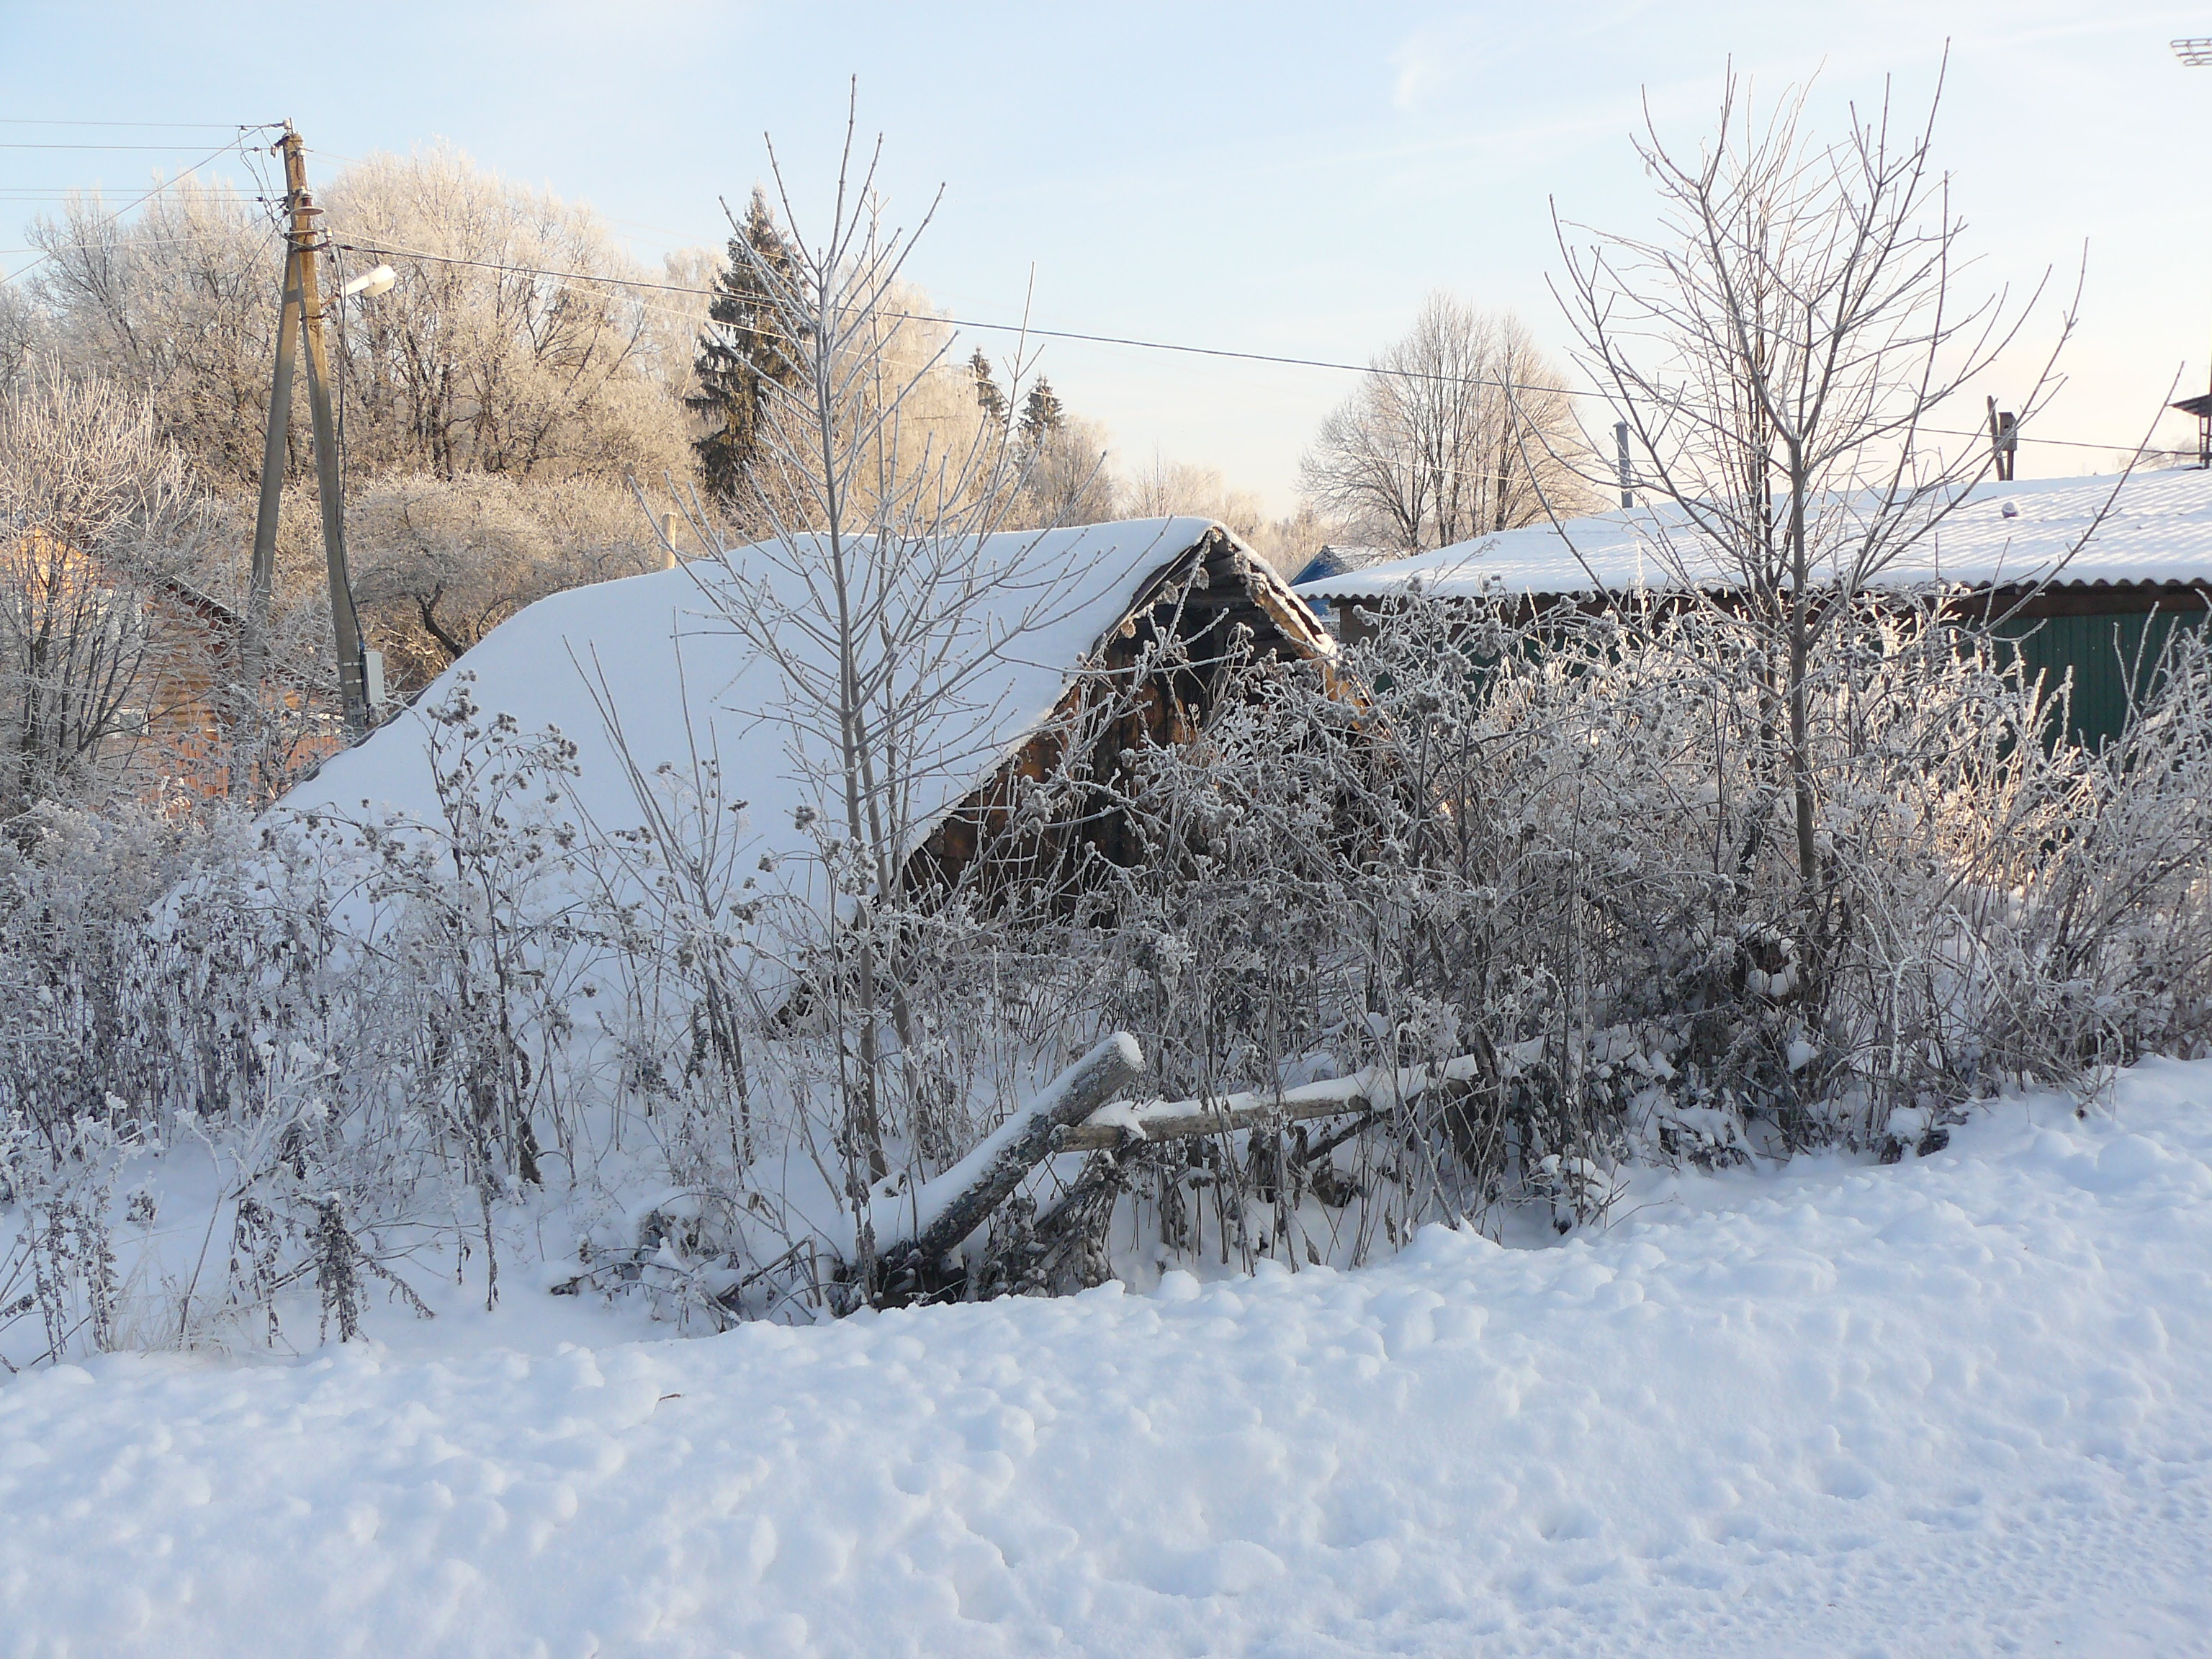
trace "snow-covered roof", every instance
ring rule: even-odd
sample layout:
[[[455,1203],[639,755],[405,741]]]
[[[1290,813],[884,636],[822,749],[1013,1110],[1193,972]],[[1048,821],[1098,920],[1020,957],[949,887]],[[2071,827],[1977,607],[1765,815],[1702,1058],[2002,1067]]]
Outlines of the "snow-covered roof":
[[[1893,589],[1936,584],[2027,584],[2050,579],[2067,585],[2212,582],[2212,472],[2191,469],[2138,474],[2123,485],[2109,514],[2079,551],[2066,556],[2088,534],[2119,481],[2113,476],[1983,483],[1919,545],[1875,577],[1872,585]],[[1298,586],[1308,599],[1376,599],[1418,588],[1430,597],[1464,597],[1492,589],[1510,593],[1576,594],[1674,586],[1668,563],[1654,550],[1662,544],[1694,574],[1709,568],[1712,584],[1727,585],[1732,575],[1687,527],[1682,509],[1671,506],[1620,510],[1496,534]]]
[[[434,825],[440,811],[428,744],[430,717],[465,672],[475,675],[472,698],[487,716],[511,714],[526,734],[553,726],[577,744],[579,775],[566,787],[573,802],[608,830],[639,824],[642,816],[592,690],[611,700],[637,770],[649,779],[664,763],[689,780],[694,754],[719,757],[723,797],[747,802],[744,868],[806,863],[812,842],[795,817],[801,806],[834,811],[819,785],[836,772],[834,726],[793,708],[786,673],[735,631],[714,599],[751,609],[744,583],[765,583],[781,604],[796,605],[803,581],[787,553],[763,544],[715,560],[564,592],[535,603],[495,628],[398,717],[284,796],[277,811],[363,822],[391,815]],[[930,654],[969,672],[939,688],[927,675],[945,671],[918,661],[905,692],[921,710],[902,734],[909,853],[927,829],[965,798],[1054,713],[1073,669],[1127,614],[1147,583],[1218,530],[1210,520],[1183,517],[994,535],[954,546],[958,556],[929,561],[938,611],[951,618]],[[830,646],[805,629],[784,629],[777,641],[805,669],[826,674],[835,659]],[[1264,574],[1284,606],[1310,617],[1278,578]],[[947,602],[948,584],[971,597]]]

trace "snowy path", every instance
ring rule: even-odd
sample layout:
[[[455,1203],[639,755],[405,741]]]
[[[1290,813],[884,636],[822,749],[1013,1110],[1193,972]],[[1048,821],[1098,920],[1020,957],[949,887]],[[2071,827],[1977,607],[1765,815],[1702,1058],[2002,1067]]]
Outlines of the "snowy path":
[[[2160,1654],[2212,1653],[2212,1065],[2156,1064],[2125,1080],[2117,1123],[2003,1108],[1936,1158],[1887,1170],[1805,1164],[1778,1178],[1698,1181],[1608,1235],[1529,1252],[1434,1231],[1389,1267],[1162,1291],[930,1310],[802,1332],[756,1326],[719,1339],[437,1359],[349,1350],[289,1364],[118,1358],[0,1386],[0,1654]]]

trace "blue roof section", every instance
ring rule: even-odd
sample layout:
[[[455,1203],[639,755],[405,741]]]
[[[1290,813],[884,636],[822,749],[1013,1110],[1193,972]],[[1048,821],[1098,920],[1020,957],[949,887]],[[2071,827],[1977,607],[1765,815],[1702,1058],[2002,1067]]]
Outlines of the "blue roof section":
[[[1375,562],[1382,556],[1370,549],[1327,544],[1290,580],[1292,587],[1346,574]]]
[[[1346,574],[1351,567],[1341,559],[1334,549],[1326,545],[1291,578],[1291,586],[1296,586],[1309,582]]]

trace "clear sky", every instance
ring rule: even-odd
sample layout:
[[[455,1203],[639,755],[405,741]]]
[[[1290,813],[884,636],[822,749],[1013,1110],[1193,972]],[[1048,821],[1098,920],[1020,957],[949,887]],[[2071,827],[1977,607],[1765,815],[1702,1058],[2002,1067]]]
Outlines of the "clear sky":
[[[1692,144],[1709,125],[1728,59],[1771,89],[1815,76],[1815,121],[1835,131],[1848,101],[1878,97],[1886,74],[1910,107],[1925,105],[1947,38],[1952,62],[1937,142],[1978,261],[1969,284],[2029,287],[2051,267],[2067,292],[2087,250],[2081,329],[2064,359],[2072,380],[2040,429],[2094,447],[2029,446],[2023,475],[2104,470],[2142,434],[2185,362],[2187,391],[2204,386],[2212,336],[2212,231],[2205,188],[2212,70],[2182,68],[2168,40],[2212,33],[2212,0],[2198,9],[2028,0],[1862,0],[1862,3],[1204,4],[736,3],[734,0],[391,0],[351,6],[0,1],[0,143],[175,143],[162,151],[0,148],[0,210],[13,228],[56,187],[98,184],[121,193],[205,153],[222,134],[34,127],[27,120],[296,121],[325,176],[349,157],[448,138],[486,167],[594,204],[644,257],[724,237],[717,195],[739,199],[763,170],[763,131],[772,134],[805,202],[835,159],[849,77],[858,76],[863,129],[884,133],[894,218],[917,215],[942,183],[945,201],[911,269],[939,303],[964,318],[1016,319],[1034,271],[1033,319],[1046,326],[1303,356],[1362,361],[1405,327],[1425,291],[1443,286],[1522,315],[1557,354],[1570,343],[1545,283],[1559,264],[1549,211],[1608,228],[1642,228],[1650,200],[1627,138],[1646,99],[1664,134]],[[1055,343],[1042,362],[1069,407],[1106,421],[1121,458],[1211,464],[1281,508],[1294,498],[1297,456],[1350,376]],[[2160,437],[2191,441],[2191,424],[2172,416]]]

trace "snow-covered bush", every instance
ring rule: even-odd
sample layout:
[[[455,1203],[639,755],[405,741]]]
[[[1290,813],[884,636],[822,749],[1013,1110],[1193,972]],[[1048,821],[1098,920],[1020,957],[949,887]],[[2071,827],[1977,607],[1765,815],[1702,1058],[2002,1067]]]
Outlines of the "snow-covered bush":
[[[1811,669],[1810,769],[1820,807],[1820,878],[1808,890],[1790,846],[1791,776],[1766,671],[1738,629],[1698,607],[1524,616],[1504,602],[1458,609],[1413,601],[1389,616],[1344,665],[1373,690],[1364,708],[1347,708],[1310,669],[1272,669],[1194,744],[1152,754],[1139,799],[1153,856],[1130,875],[1102,978],[1104,1014],[1157,1045],[1167,1087],[1197,1093],[1255,1085],[1319,1048],[1340,1066],[1476,1056],[1473,1085],[1371,1139],[1398,1207],[1384,1224],[1476,1212],[1519,1194],[1585,1218],[1604,1206],[1604,1169],[1627,1157],[1734,1160],[1751,1151],[1884,1144],[1898,1113],[1940,1113],[2016,1081],[2078,1084],[2103,1065],[2202,1042],[2212,1029],[2208,675],[2203,642],[2185,636],[2123,744],[2100,756],[2049,741],[2055,709],[1988,641],[1925,610],[1866,602],[1832,624]]]
[[[549,1151],[573,1160],[580,1135],[567,1088],[574,984],[564,970],[580,936],[546,872],[563,860],[573,831],[555,811],[569,751],[556,734],[522,735],[509,720],[477,720],[465,690],[438,714],[434,745],[445,817],[439,825],[274,820],[258,832],[216,808],[199,821],[127,807],[104,817],[49,810],[18,820],[0,849],[0,1128],[8,1138],[0,1201],[12,1207],[13,1242],[0,1234],[0,1304],[18,1317],[32,1309],[11,1281],[26,1274],[62,1346],[106,1346],[120,1328],[136,1343],[216,1340],[258,1322],[273,1336],[280,1297],[296,1284],[317,1288],[325,1320],[349,1335],[368,1280],[413,1298],[387,1263],[419,1249],[482,1255],[487,1298],[496,1295],[495,1209],[505,1208]],[[124,1292],[114,1285],[110,1243],[124,1215],[118,1182],[164,1144],[171,1169],[195,1164],[195,1213],[140,1248]]]

